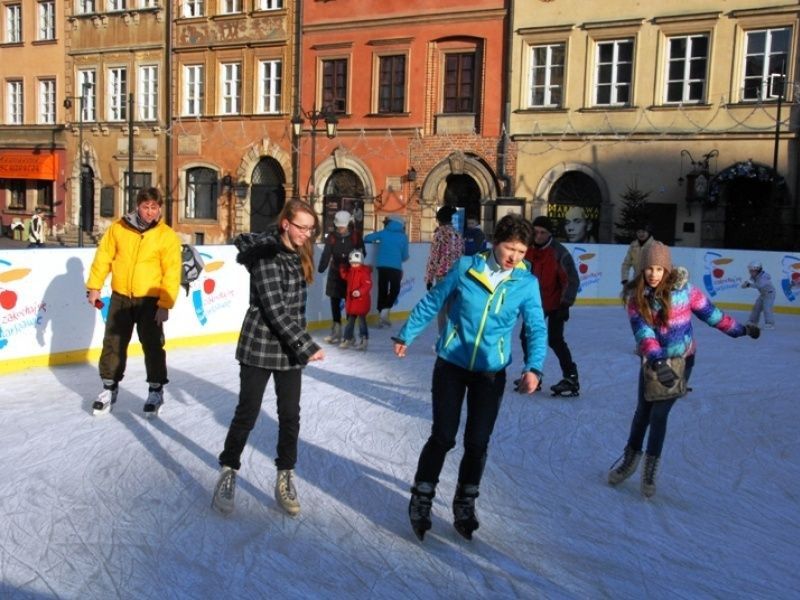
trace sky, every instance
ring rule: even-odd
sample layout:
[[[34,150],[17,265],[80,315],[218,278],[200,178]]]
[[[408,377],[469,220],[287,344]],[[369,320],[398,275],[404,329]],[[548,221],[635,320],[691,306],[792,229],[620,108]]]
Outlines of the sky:
[[[462,440],[447,457],[434,503],[433,529],[419,543],[406,519],[409,491],[419,452],[430,431],[430,386],[435,328],[433,323],[402,360],[393,356],[390,335],[399,329],[372,329],[367,353],[325,345],[326,359],[305,369],[296,482],[302,512],[295,519],[283,513],[274,500],[276,421],[274,391],[269,384],[259,420],[242,457],[234,514],[224,517],[210,509],[219,453],[238,397],[238,369],[232,344],[169,351],[170,381],[161,418],[147,420],[141,411],[147,391],[142,357],[132,357],[113,413],[93,418],[90,407],[101,386],[94,363],[35,369],[0,377],[3,520],[0,524],[0,598],[324,598],[794,598],[800,588],[800,449],[797,374],[800,363],[800,317],[777,314],[777,327],[757,339],[731,339],[695,320],[698,353],[689,394],[672,409],[655,496],[645,501],[639,490],[639,473],[614,489],[605,482],[608,469],[623,451],[635,403],[638,364],[632,334],[622,307],[574,307],[565,333],[580,371],[581,393],[578,398],[552,398],[549,392],[526,396],[513,392],[511,382],[522,366],[517,350],[492,441],[477,508],[480,525],[471,542],[460,537],[451,525],[451,506]],[[545,369],[545,390],[559,379],[558,363],[550,352]]]

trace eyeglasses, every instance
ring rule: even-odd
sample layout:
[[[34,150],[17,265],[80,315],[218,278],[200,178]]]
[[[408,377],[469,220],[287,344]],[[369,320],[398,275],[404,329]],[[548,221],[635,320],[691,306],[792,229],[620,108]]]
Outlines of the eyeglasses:
[[[311,236],[315,235],[317,231],[315,226],[305,226],[299,225],[291,221],[287,221],[292,225],[297,228],[300,232]]]

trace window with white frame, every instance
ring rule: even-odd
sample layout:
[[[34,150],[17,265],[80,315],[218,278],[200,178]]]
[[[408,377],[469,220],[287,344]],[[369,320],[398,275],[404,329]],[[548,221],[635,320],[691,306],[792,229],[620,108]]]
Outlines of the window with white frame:
[[[11,125],[22,125],[24,116],[23,111],[23,82],[18,80],[7,81],[7,94],[6,105],[7,109],[6,122]]]
[[[127,69],[123,67],[108,68],[107,77],[107,119],[110,121],[124,121],[127,117]]]
[[[96,0],[78,0],[78,12],[81,14],[90,14],[96,12]]]
[[[238,63],[222,63],[220,73],[220,110],[221,114],[239,114],[241,109],[241,65]]]
[[[242,11],[241,4],[241,0],[220,0],[220,14],[229,14],[238,13]]]
[[[594,104],[599,105],[622,106],[630,105],[632,97],[631,93],[633,68],[633,39],[628,39],[597,42],[595,57],[595,71]]]
[[[154,65],[139,66],[138,75],[138,96],[139,118],[144,121],[155,121],[158,117],[158,68]]]
[[[563,99],[564,76],[565,68],[565,43],[560,43],[532,46],[530,50],[530,80],[529,105],[533,107],[557,107],[562,105]]]
[[[55,2],[52,0],[47,0],[38,2],[38,40],[55,40]]]
[[[669,37],[668,42],[668,50],[665,98],[665,103],[676,103],[695,104],[705,101],[709,43],[708,35],[704,34]]]
[[[158,0],[139,0],[139,7],[142,8],[146,8],[157,7],[158,5]]]
[[[56,83],[55,79],[44,79],[39,80],[38,99],[38,123],[43,124],[55,124],[55,119]]]
[[[108,0],[108,11],[122,11],[127,9],[127,0]]]
[[[259,62],[259,96],[258,111],[262,113],[279,113],[281,109],[282,64],[282,60],[264,60]]]
[[[93,122],[97,120],[96,113],[96,73],[94,69],[78,70],[78,87],[76,92],[79,96],[83,95],[83,116],[82,118],[84,122]]]
[[[781,88],[785,77],[787,73],[788,59],[792,36],[792,28],[787,27],[752,31],[746,32],[746,53],[744,66],[742,100],[748,101],[776,99],[782,93]]]
[[[283,8],[283,0],[258,0],[258,10],[277,10]]]
[[[182,4],[182,15],[184,18],[199,17],[204,15],[204,0],[184,0]]]
[[[5,39],[5,43],[18,43],[22,41],[22,19],[21,4],[10,4],[5,7],[6,18]]]
[[[183,67],[182,90],[182,116],[198,116],[202,114],[202,105],[204,93],[204,69],[203,65],[186,65]]]
[[[218,177],[215,170],[205,167],[197,167],[186,170],[186,184],[185,217],[191,219],[202,219],[217,220],[217,213]]]

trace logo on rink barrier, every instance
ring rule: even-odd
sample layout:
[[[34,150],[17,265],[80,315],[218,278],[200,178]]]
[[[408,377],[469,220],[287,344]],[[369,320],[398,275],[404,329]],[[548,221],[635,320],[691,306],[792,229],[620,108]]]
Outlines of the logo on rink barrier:
[[[8,345],[8,339],[23,329],[36,326],[36,315],[40,307],[39,302],[29,306],[18,304],[19,297],[16,289],[21,285],[17,283],[26,277],[32,270],[28,268],[8,268],[13,266],[11,262],[0,259],[0,350]]]
[[[217,288],[216,275],[211,274],[220,270],[226,263],[222,260],[214,260],[212,255],[204,252],[199,252],[205,263],[202,275],[190,284],[189,293],[196,318],[201,326],[206,325],[210,315],[231,305],[234,292],[230,290],[223,291]]]
[[[602,274],[602,272],[596,270],[595,259],[597,255],[593,252],[589,252],[584,248],[577,246],[572,249],[572,255],[579,277],[579,286],[578,293],[581,293],[586,287],[599,284]]]
[[[705,271],[703,277],[703,283],[707,293],[712,297],[716,296],[720,291],[736,288],[740,286],[742,281],[741,277],[732,276],[727,273],[728,267],[735,259],[726,257],[716,252],[709,251],[704,254],[703,262]]]
[[[800,258],[796,256],[786,255],[781,259],[781,288],[786,298],[793,303],[796,299],[796,293],[800,293]]]

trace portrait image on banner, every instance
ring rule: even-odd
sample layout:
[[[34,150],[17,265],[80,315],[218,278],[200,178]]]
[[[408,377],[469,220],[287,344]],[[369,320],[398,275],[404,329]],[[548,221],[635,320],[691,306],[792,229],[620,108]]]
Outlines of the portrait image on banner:
[[[598,243],[597,233],[599,228],[600,206],[584,206],[572,204],[555,204],[551,203],[548,207],[548,216],[552,219],[555,229],[554,235],[558,241],[572,243]]]

